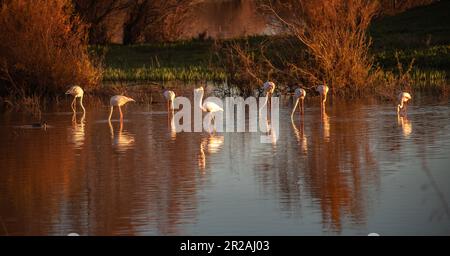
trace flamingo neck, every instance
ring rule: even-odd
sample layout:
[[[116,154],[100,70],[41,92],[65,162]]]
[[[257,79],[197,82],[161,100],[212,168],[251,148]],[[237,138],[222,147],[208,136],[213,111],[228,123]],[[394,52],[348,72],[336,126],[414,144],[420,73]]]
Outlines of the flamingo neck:
[[[203,106],[203,97],[204,93],[202,90],[200,93],[199,107],[202,111],[206,112],[206,110]]]
[[[299,102],[299,98],[298,97],[293,108],[291,115],[291,119],[292,119],[296,109]]]

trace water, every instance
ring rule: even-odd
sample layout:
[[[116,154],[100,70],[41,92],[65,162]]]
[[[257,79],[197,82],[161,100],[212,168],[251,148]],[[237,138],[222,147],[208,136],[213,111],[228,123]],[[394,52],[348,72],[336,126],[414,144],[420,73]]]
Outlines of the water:
[[[51,126],[47,129],[29,129],[28,125],[36,120],[27,114],[5,113],[0,115],[0,235],[66,235],[73,232],[83,235],[365,235],[374,232],[384,235],[450,235],[450,169],[450,103],[435,103],[434,99],[422,100],[416,99],[410,108],[407,119],[399,120],[391,103],[335,102],[327,106],[327,115],[321,115],[317,99],[307,99],[303,122],[296,114],[293,125],[290,119],[290,103],[282,101],[279,140],[273,144],[260,144],[260,133],[173,133],[163,102],[151,105],[130,104],[124,109],[125,121],[122,127],[115,119],[110,126],[106,119],[109,110],[106,104],[90,103],[87,98],[87,115],[83,118],[79,113],[74,121],[70,110],[70,100],[52,108],[42,116]]]

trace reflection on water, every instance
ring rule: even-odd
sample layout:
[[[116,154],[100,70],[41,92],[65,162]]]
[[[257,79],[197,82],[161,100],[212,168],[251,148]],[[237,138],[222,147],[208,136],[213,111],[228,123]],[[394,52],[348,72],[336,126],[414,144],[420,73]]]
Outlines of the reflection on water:
[[[404,116],[398,115],[398,123],[399,125],[402,129],[404,137],[409,137],[411,135],[412,131],[412,125],[411,123],[406,116]]]
[[[330,119],[327,113],[326,112],[325,108],[322,108],[321,111],[321,119],[322,131],[323,137],[326,142],[329,142],[330,140]]]
[[[133,148],[134,142],[135,142],[134,137],[134,135],[123,131],[123,122],[119,122],[119,129],[118,133],[114,133],[114,129],[112,124],[111,121],[108,122],[110,130],[111,138],[113,142],[112,144],[115,149],[119,152],[124,152],[129,149]]]
[[[199,166],[200,170],[203,174],[205,173],[207,156],[211,154],[214,154],[219,152],[222,147],[224,143],[224,136],[220,136],[215,134],[210,134],[209,136],[202,138],[200,145]]]
[[[77,121],[77,116],[75,112],[74,112],[72,116],[72,125],[70,135],[71,133],[71,140],[70,140],[73,144],[75,148],[79,149],[83,146],[85,138],[85,118],[86,114],[84,112],[79,123]]]
[[[294,130],[295,137],[297,141],[301,147],[303,153],[306,154],[308,150],[308,140],[305,134],[304,129],[304,123],[302,120],[300,124],[300,129],[298,128],[293,119],[291,121],[293,132]]]
[[[126,123],[104,121],[109,108],[88,105],[85,116],[62,113],[58,110],[43,115],[53,129],[23,129],[17,128],[30,123],[27,115],[5,113],[0,115],[0,218],[0,235],[64,235],[74,232],[84,235],[153,235],[158,234],[217,235],[365,234],[375,232],[383,235],[406,234],[450,234],[450,191],[448,170],[450,150],[450,105],[412,105],[407,119],[396,116],[395,108],[390,105],[371,105],[356,103],[335,103],[327,105],[326,112],[313,103],[306,102],[304,116],[290,119],[291,105],[284,106],[280,112],[280,126],[274,135],[270,122],[266,122],[267,134],[279,136],[275,144],[260,142],[260,133],[175,133],[173,114],[165,112],[165,103],[146,106],[128,106]]]

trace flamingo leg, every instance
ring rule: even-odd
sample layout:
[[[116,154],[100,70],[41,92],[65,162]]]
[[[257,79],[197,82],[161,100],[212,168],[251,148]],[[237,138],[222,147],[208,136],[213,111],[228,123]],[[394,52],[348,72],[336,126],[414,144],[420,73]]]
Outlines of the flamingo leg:
[[[113,112],[113,106],[110,107],[110,112],[108,120],[109,120],[110,123],[111,119]]]
[[[110,119],[108,122],[110,130],[110,134],[112,139],[114,138],[114,130]]]
[[[120,118],[121,123],[123,120],[123,114],[121,108],[121,106],[117,107],[119,108]]]
[[[73,112],[76,112],[75,105],[76,107],[76,98],[75,96],[71,104],[71,109],[72,107]]]
[[[323,101],[323,95],[320,96],[321,104],[321,110],[323,110],[323,104],[324,106]]]
[[[301,99],[301,106],[300,104],[301,112],[300,113],[302,117],[304,114],[304,99]]]
[[[171,126],[170,124],[171,120],[171,116],[169,111],[167,117],[168,123],[168,127],[170,130]]]
[[[87,112],[86,111],[85,108],[83,104],[83,97],[84,96],[80,97],[80,103],[82,110],[83,108],[83,113]]]

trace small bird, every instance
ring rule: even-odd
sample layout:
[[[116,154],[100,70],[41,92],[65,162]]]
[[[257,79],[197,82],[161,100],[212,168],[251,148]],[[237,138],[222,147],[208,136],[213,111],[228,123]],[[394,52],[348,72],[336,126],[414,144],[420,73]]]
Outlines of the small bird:
[[[300,101],[300,111],[301,115],[303,115],[304,109],[304,100],[306,96],[306,91],[302,88],[297,88],[294,93],[294,96],[295,104],[292,111],[291,116],[292,119],[298,104]]]
[[[41,128],[46,129],[47,127],[48,126],[46,121],[43,121],[43,122],[31,124],[31,127],[34,128]]]
[[[401,92],[398,96],[397,114],[406,114],[407,109],[408,101],[412,99],[411,95],[407,92]]]
[[[73,96],[74,98],[71,105],[73,111],[76,112],[76,99],[79,98],[80,98],[80,103],[81,107],[83,110],[84,113],[85,111],[85,109],[83,105],[83,101],[84,93],[83,89],[79,86],[73,86],[68,90],[67,90],[65,94],[67,95],[69,94]]]
[[[123,114],[121,109],[121,105],[122,106],[129,102],[135,102],[135,100],[131,98],[121,95],[114,95],[116,96],[112,96],[110,100],[110,112],[108,120],[111,120],[112,115],[114,106],[118,107],[120,115],[120,120],[122,123],[123,119]]]
[[[167,107],[168,111],[173,110],[174,108],[173,102],[175,98],[175,93],[173,91],[169,90],[164,90],[163,95],[167,102]]]
[[[327,98],[327,93],[328,95],[329,88],[326,84],[325,81],[323,84],[319,85],[316,89],[317,93],[318,91],[321,97],[321,101],[323,107],[324,106]]]

